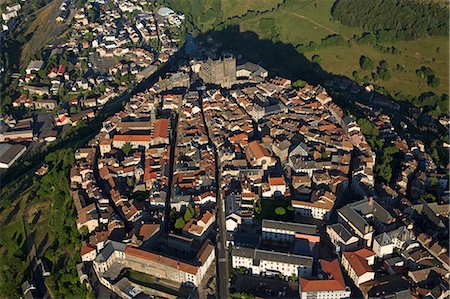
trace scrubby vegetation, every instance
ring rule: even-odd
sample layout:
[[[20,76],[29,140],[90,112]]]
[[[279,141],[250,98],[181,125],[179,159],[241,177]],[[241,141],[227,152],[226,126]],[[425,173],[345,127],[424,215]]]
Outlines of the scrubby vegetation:
[[[365,30],[375,33],[378,40],[389,41],[401,39],[410,40],[430,35],[439,36],[447,36],[449,26],[448,9],[436,3],[429,2],[402,0],[361,0],[357,1],[349,0],[339,0],[335,2],[332,11],[333,17],[338,20],[344,25],[361,27]]]

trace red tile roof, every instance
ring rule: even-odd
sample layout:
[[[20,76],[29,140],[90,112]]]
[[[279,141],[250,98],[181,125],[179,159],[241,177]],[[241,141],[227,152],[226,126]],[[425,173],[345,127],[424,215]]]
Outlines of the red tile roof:
[[[167,138],[168,136],[169,120],[167,119],[157,119],[155,122],[154,132],[153,134],[153,138]]]
[[[285,181],[283,177],[273,177],[269,178],[269,185],[274,186],[282,186],[286,185]]]
[[[129,142],[138,141],[148,142],[151,140],[151,136],[149,135],[119,135],[115,134],[113,138],[114,141],[122,141]]]
[[[345,257],[351,266],[358,276],[360,276],[368,272],[374,272],[373,270],[368,263],[367,258],[374,255],[374,253],[368,249],[364,248],[353,252],[345,252],[343,253]]]
[[[142,237],[143,241],[145,241],[147,240],[160,230],[160,225],[158,224],[144,224],[140,227],[138,235],[141,237]]]
[[[265,156],[269,156],[267,149],[260,145],[261,144],[257,141],[253,141],[248,144],[249,149],[252,153],[255,158],[257,159],[261,158]]]
[[[82,256],[86,254],[95,250],[96,250],[96,247],[90,244],[83,244],[80,249],[80,255]]]
[[[164,256],[151,252],[146,251],[136,248],[127,246],[125,249],[125,254],[160,264],[192,274],[196,276],[199,267],[184,262],[178,261],[172,258]]]
[[[335,260],[329,261],[321,260],[320,263],[322,270],[329,275],[329,279],[323,279],[313,278],[309,279],[305,278],[300,278],[300,287],[302,292],[311,292],[326,291],[345,290],[346,288],[344,279],[337,259],[333,259]]]

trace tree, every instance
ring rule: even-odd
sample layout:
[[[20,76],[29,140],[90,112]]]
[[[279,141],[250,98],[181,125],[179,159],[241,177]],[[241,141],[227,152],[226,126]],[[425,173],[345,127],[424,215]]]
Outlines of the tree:
[[[374,34],[379,42],[391,41],[401,39],[410,40],[429,35],[435,35],[448,36],[449,21],[447,7],[443,6],[438,3],[430,2],[402,0],[393,1],[389,0],[337,0],[334,3],[331,13],[334,18],[344,25],[351,26],[359,26],[364,30]]]
[[[388,69],[389,67],[389,63],[388,65],[387,61],[383,60],[381,60],[379,64],[379,67],[381,68]]]
[[[184,222],[183,217],[182,219],[181,217],[177,219],[175,223],[175,228],[178,229],[182,229],[184,227],[185,223],[185,220]]]
[[[261,203],[260,199],[259,201],[258,199],[256,202],[255,200],[254,206],[254,210],[256,214],[260,214],[262,210]]]
[[[377,74],[379,78],[385,81],[388,81],[390,78],[390,74],[389,70],[385,69],[387,68],[381,68],[380,66],[377,70]]]
[[[316,54],[315,53],[312,57],[312,61],[315,63],[320,63],[321,59],[320,55]]]
[[[435,202],[436,201],[436,197],[433,194],[429,193],[425,193],[421,198],[425,201],[429,203],[431,202]]]
[[[302,87],[306,86],[307,82],[299,79],[300,80],[295,81],[292,85],[293,87],[298,88],[304,88]]]
[[[440,81],[439,78],[434,75],[430,75],[432,76],[429,76],[427,80],[427,84],[431,87],[438,87],[440,85]]]
[[[190,209],[187,208],[185,211],[183,218],[184,218],[184,222],[186,222],[186,223],[190,220],[192,219],[193,215],[193,214]]]
[[[122,150],[126,156],[127,156],[132,149],[132,147],[131,143],[127,142],[126,142],[122,148]]]
[[[279,216],[282,216],[286,214],[286,210],[282,207],[277,207],[275,210],[275,214]]]
[[[79,231],[79,232],[82,237],[82,239],[87,241],[89,238],[89,231],[87,227],[88,226],[82,226]]]
[[[359,60],[360,66],[362,70],[369,70],[373,69],[374,65],[373,61],[368,57],[363,55],[362,55]]]

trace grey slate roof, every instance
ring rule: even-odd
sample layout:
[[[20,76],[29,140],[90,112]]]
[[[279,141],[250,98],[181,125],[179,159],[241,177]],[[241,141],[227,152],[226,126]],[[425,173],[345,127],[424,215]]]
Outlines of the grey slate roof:
[[[336,223],[329,226],[346,242],[351,238],[354,236],[340,223]]]
[[[382,234],[378,235],[375,237],[375,241],[382,246],[392,244],[392,240],[390,236],[387,234],[383,232]]]
[[[233,256],[251,258],[258,263],[258,262],[262,260],[275,262],[286,263],[305,266],[307,267],[311,267],[313,263],[313,257],[304,256],[298,255],[265,250],[257,249],[242,247],[237,247],[233,249]]]
[[[338,213],[344,217],[350,222],[361,232],[365,232],[365,227],[371,225],[367,220],[368,216],[371,215],[379,222],[387,224],[394,220],[394,217],[376,201],[372,199],[372,203],[370,205],[370,199],[365,199],[349,204],[338,210]]]
[[[298,223],[287,222],[270,220],[264,219],[262,222],[262,228],[279,229],[283,230],[292,231],[295,233],[301,233],[306,234],[313,235],[317,234],[317,226],[313,225]]]
[[[112,255],[114,251],[124,251],[126,246],[126,244],[124,243],[108,240],[105,244],[104,248],[102,250],[97,256],[95,260],[98,262],[105,262]]]

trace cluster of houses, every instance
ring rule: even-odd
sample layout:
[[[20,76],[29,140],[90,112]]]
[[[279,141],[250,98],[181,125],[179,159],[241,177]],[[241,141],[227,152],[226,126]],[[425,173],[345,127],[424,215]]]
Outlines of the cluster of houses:
[[[179,208],[192,202],[203,204],[210,200],[215,202],[215,161],[213,149],[210,146],[205,125],[203,121],[198,92],[189,92],[183,96],[182,104],[179,112],[177,130],[177,139],[175,151],[175,155],[173,179],[173,189],[171,201],[171,207]]]
[[[207,238],[213,227],[215,220],[213,209],[202,209],[198,207],[179,233],[163,233],[162,214],[154,212],[164,210],[168,200],[174,203],[173,208],[177,207],[176,203],[167,197],[168,191],[182,185],[181,178],[177,183],[174,175],[174,186],[169,186],[171,148],[174,144],[173,135],[173,119],[180,107],[184,107],[184,118],[180,116],[177,129],[188,134],[190,130],[186,127],[189,121],[187,101],[182,102],[182,95],[166,93],[158,94],[149,90],[132,97],[123,110],[104,121],[101,131],[90,143],[90,147],[80,149],[76,154],[76,162],[71,171],[72,193],[78,213],[77,224],[79,228],[86,227],[90,237],[88,242],[80,249],[83,262],[93,262],[94,268],[102,284],[122,296],[130,286],[130,282],[124,277],[118,277],[123,268],[129,268],[183,285],[194,287],[200,284],[214,258],[213,246]],[[178,133],[178,145],[177,154],[180,158],[184,142],[191,142],[191,137],[182,139],[182,134]],[[146,289],[145,293],[161,296],[165,294],[162,290],[150,290]],[[163,111],[164,117],[157,117],[159,111]],[[183,171],[179,160],[179,174]],[[197,121],[202,121],[201,114]],[[189,175],[194,178],[194,172]]]
[[[227,241],[231,249],[231,266],[256,276],[271,276],[298,281],[299,296],[303,298],[394,297],[424,297],[443,298],[449,295],[448,281],[449,275],[447,210],[439,202],[409,201],[398,190],[374,184],[375,154],[365,139],[357,122],[337,106],[324,88],[307,84],[301,88],[293,88],[290,80],[283,78],[269,78],[263,69],[252,64],[232,67],[233,58],[219,60],[191,61],[189,66],[183,65],[178,72],[169,74],[149,89],[132,97],[123,110],[105,121],[100,132],[90,143],[90,147],[78,150],[71,173],[72,191],[78,213],[78,226],[87,228],[90,240],[80,249],[83,262],[92,262],[101,283],[121,296],[133,297],[143,292],[155,296],[168,296],[167,289],[138,285],[122,275],[124,267],[156,277],[161,285],[168,281],[172,284],[198,287],[209,277],[207,271],[214,259],[213,235],[217,213],[224,213]],[[403,161],[401,172],[411,168],[411,180],[431,185],[431,179],[415,171],[425,156],[419,144],[402,141],[395,132],[388,116],[378,113],[371,120],[382,134],[384,141],[392,143],[406,153],[411,149],[411,159]],[[278,203],[287,202],[284,220],[261,219],[260,214],[276,216],[260,203],[272,201]],[[185,90],[198,75],[210,85],[201,87],[202,92]],[[443,188],[449,184],[444,177],[434,176],[432,181]],[[224,202],[224,211],[215,210],[217,200]],[[351,202],[346,197],[349,191],[359,200]],[[222,69],[222,74],[207,72],[212,68]]]
[[[5,32],[13,28],[16,20],[18,19],[20,10],[22,9],[22,7],[20,3],[19,3],[9,6],[9,5],[5,7],[5,11],[2,12],[1,16],[3,21],[2,28],[2,32],[5,31]]]
[[[299,90],[293,90],[288,79],[276,78],[243,87],[229,90],[225,93],[218,90],[207,90],[203,105],[210,135],[218,150],[225,199],[229,204],[229,215],[239,211],[240,220],[252,220],[254,202],[261,198],[283,197],[290,200],[298,215],[327,221],[333,211],[336,203],[349,187],[349,178],[352,177],[352,188],[361,190],[362,195],[370,195],[374,187],[373,170],[375,155],[371,150],[355,121],[341,110],[321,86],[315,87],[308,85]],[[356,166],[352,171],[351,164],[355,146],[360,150],[355,158]]]

